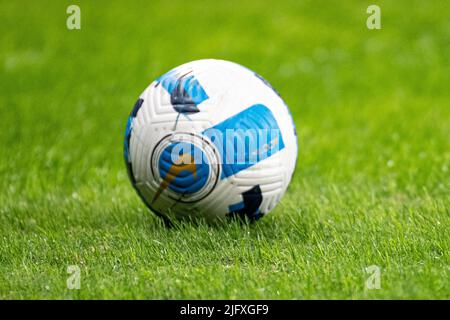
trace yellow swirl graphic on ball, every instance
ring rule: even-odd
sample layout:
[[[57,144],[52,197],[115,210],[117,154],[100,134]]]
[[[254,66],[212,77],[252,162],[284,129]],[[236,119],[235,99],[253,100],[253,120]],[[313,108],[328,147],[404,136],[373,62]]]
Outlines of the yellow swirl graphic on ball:
[[[152,205],[156,201],[164,190],[168,188],[173,180],[183,171],[188,171],[192,173],[195,179],[197,179],[197,171],[193,156],[189,154],[183,154],[176,159],[173,164],[169,169],[167,174],[164,178],[159,187],[152,201]]]

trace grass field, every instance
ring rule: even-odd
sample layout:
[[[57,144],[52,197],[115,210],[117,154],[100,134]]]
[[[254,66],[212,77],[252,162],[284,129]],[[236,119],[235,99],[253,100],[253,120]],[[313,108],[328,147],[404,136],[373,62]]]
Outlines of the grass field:
[[[185,1],[20,1],[0,1],[0,259],[0,299],[23,298],[151,298],[271,299],[450,298],[450,14],[449,1],[375,1],[381,8],[382,30],[366,29],[368,1],[276,1],[270,4],[259,0],[211,2]],[[243,225],[235,222],[217,226],[185,224],[169,230],[145,208],[128,181],[123,159],[122,144],[127,117],[138,95],[155,78],[178,64],[202,58],[217,58],[235,61],[257,71],[274,85],[290,107],[298,129],[300,150],[296,174],[281,204],[269,215],[254,225]],[[66,7],[73,2],[81,7],[81,30],[66,29]],[[365,268],[372,265],[381,267],[381,289],[367,289]],[[66,283],[70,264],[81,268],[81,289],[68,290]]]

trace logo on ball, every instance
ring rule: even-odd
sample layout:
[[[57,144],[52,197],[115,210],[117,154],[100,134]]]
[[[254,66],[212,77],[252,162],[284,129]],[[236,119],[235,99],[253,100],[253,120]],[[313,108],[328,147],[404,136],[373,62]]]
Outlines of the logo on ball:
[[[165,189],[169,188],[179,194],[184,195],[188,195],[197,192],[204,187],[208,179],[210,169],[207,158],[199,148],[192,144],[184,142],[179,142],[171,144],[164,149],[159,160],[159,175],[163,179],[153,199],[152,203],[154,203]]]
[[[205,197],[214,187],[218,179],[220,169],[219,165],[218,156],[212,145],[199,136],[188,133],[177,133],[163,138],[155,148],[150,165],[155,179],[158,183],[158,187],[150,203],[155,204],[162,195],[167,194],[167,196],[181,202],[195,202]]]

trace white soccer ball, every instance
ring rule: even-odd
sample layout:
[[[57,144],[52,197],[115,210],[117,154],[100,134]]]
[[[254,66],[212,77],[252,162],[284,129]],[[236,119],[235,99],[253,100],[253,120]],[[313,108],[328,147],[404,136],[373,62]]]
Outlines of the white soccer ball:
[[[152,211],[163,217],[203,217],[210,219],[231,216],[246,217],[251,220],[256,220],[268,213],[276,206],[287,189],[296,165],[298,147],[295,126],[287,106],[270,84],[253,71],[232,62],[211,59],[195,61],[184,64],[163,75],[150,84],[140,96],[131,113],[126,128],[124,153],[130,179],[139,196]]]

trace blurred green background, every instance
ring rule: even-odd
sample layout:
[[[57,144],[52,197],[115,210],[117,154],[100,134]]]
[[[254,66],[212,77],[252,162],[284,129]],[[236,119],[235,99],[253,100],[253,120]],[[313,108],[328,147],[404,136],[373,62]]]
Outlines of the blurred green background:
[[[450,110],[449,106],[450,2],[444,1],[158,1],[0,1],[0,9],[0,206],[0,298],[426,298],[450,298],[450,272],[450,198]],[[219,227],[186,225],[168,231],[142,204],[127,180],[122,157],[122,142],[127,116],[140,92],[158,76],[183,62],[204,58],[233,60],[257,72],[270,81],[290,107],[298,129],[300,150],[297,172],[285,197],[273,213],[255,225],[243,226],[233,223]],[[367,290],[365,267],[378,264],[382,271],[381,290]],[[72,3],[81,7],[81,30],[66,29],[66,8]],[[381,31],[366,28],[367,6],[374,3],[381,7]],[[81,290],[69,290],[66,285],[68,265],[81,267]]]

